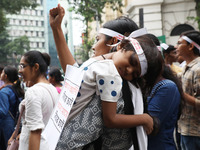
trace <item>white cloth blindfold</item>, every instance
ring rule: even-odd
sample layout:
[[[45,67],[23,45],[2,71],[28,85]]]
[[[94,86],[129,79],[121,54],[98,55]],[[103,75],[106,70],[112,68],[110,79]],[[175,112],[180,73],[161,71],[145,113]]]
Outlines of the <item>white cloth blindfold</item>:
[[[141,75],[139,76],[143,76],[147,71],[148,65],[146,57],[142,48],[139,43],[136,39],[132,39],[146,34],[147,34],[147,32],[146,28],[142,28],[132,32],[128,37],[125,36],[119,33],[109,29],[105,28],[101,28],[98,32],[112,37],[116,37],[117,39],[121,41],[123,38],[131,41],[131,43],[133,46],[136,52],[136,53],[138,56],[140,63],[141,71]],[[109,46],[117,46],[120,42],[117,43],[112,45],[110,45],[106,44]]]

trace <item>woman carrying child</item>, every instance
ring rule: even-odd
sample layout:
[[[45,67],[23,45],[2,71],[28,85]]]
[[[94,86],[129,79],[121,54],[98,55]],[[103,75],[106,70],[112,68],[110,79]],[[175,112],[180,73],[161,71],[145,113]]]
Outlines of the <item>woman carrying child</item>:
[[[85,69],[89,77],[91,73],[91,70],[95,69],[95,64],[97,64],[101,61],[104,62],[108,62],[113,63],[108,59],[113,59],[116,69],[113,65],[109,66],[115,68],[113,72],[117,72],[118,76],[115,77],[119,77],[119,74],[125,79],[132,81],[133,77],[137,78],[149,72],[154,70],[153,65],[155,62],[152,56],[159,57],[159,54],[157,49],[153,42],[147,38],[141,37],[136,40],[132,39],[128,40],[124,40],[124,43],[119,47],[121,48],[118,52],[105,55],[106,60],[100,60],[105,58],[101,56],[94,59],[91,59],[83,65],[88,67]],[[84,102],[85,107],[88,104],[95,94],[100,95],[102,104],[104,123],[105,124],[110,127],[123,128],[128,128],[136,126],[145,124],[145,116],[149,118],[148,114],[140,115],[130,115],[116,114],[116,99],[119,100],[120,96],[121,88],[119,84],[117,92],[119,94],[114,98],[115,100],[110,102],[105,98],[101,94],[101,90],[95,92],[94,89],[91,95],[86,95],[81,92],[83,90],[87,91],[88,90],[83,88],[87,87],[91,87],[91,83],[86,81],[87,82],[83,82],[84,87],[82,85],[75,104],[72,109],[71,113],[68,119],[68,122],[76,116],[79,112],[81,113],[85,109],[81,109],[78,105],[82,106],[80,98],[82,94],[83,98],[90,97],[89,101]],[[65,42],[65,39],[61,36],[63,31],[59,29],[59,24],[63,18],[56,17],[62,11],[59,7],[50,11],[50,15],[55,22],[58,18],[56,25],[52,27],[56,43],[58,54],[63,56],[70,57],[66,60],[60,59],[61,64],[65,67],[66,64],[74,65],[75,61],[69,51],[59,51]],[[65,146],[58,143],[58,147],[63,148],[76,149],[81,148],[85,145],[79,141],[77,141],[84,137],[81,137],[75,141],[67,139],[73,137],[68,134],[63,134],[62,138],[67,142]],[[142,61],[139,61],[137,55],[134,50],[133,45],[134,42],[138,43],[135,45],[141,44],[140,48],[144,50],[141,54],[145,55],[147,60],[146,65],[141,65]],[[66,123],[65,127],[63,132],[67,133],[74,133],[67,129],[70,123]],[[100,76],[104,77],[102,70],[97,72]],[[124,57],[128,60],[123,60],[122,63],[118,58]],[[102,83],[96,83],[92,86],[101,86]],[[71,148],[66,146],[70,146],[70,141],[72,141],[71,144],[75,143]],[[118,79],[115,83],[120,83],[120,77]],[[134,62],[128,58],[131,56]],[[147,70],[146,66],[152,66]],[[88,68],[89,65],[91,69],[89,72]],[[124,61],[130,65],[125,64],[124,65]],[[76,107],[80,108],[76,111]],[[86,87],[84,84],[89,84]],[[148,133],[151,131],[150,127]],[[149,44],[143,44],[147,42]],[[113,79],[113,76],[109,77]],[[137,120],[137,117],[141,119]],[[93,81],[98,81],[96,80],[90,80]],[[84,133],[86,134],[87,129]],[[67,63],[62,63],[67,61]],[[121,118],[122,120],[118,122]],[[58,29],[59,31],[55,31]],[[138,40],[139,42],[135,42]],[[151,65],[148,63],[152,63]],[[110,65],[106,64],[108,65],[106,68]],[[92,87],[95,89],[97,88]],[[109,82],[112,83],[114,82]],[[91,139],[94,140],[96,139]],[[91,142],[93,141],[88,141]],[[57,27],[58,24],[58,28]]]

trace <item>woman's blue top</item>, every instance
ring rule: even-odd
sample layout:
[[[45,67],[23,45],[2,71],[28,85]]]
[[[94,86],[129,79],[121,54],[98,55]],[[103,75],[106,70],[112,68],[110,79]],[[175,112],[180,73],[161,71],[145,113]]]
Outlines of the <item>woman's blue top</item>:
[[[148,150],[176,150],[176,148],[173,136],[174,129],[176,124],[179,110],[179,106],[181,98],[178,88],[174,82],[166,79],[159,82],[154,86],[149,97],[147,98],[148,106],[148,111],[151,116],[153,116],[157,117],[160,121],[160,128],[158,134],[154,136],[152,135],[151,134],[148,138]]]
[[[14,116],[15,118],[16,112],[16,105],[17,99],[15,94],[9,86],[7,86],[0,90],[0,128],[2,128],[4,133],[5,139],[6,144],[12,134],[14,130],[15,126],[15,122],[14,120],[9,113],[9,109]]]

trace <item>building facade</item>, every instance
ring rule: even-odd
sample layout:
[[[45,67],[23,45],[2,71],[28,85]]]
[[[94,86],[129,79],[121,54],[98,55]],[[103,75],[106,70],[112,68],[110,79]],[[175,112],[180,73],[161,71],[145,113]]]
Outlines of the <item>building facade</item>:
[[[25,9],[23,9],[18,13],[20,14],[7,14],[6,17],[7,18],[9,19],[9,24],[7,28],[7,29],[9,32],[10,37],[12,40],[18,37],[26,35],[29,39],[30,43],[30,49],[33,50],[37,50],[43,52],[47,52],[48,54],[48,39],[47,22],[46,7],[46,0],[37,0],[37,2],[38,6],[34,9],[29,8]]]
[[[143,1],[135,0],[127,0],[126,2],[125,11],[128,16],[132,19],[139,25],[140,25],[141,20],[143,20],[143,25],[146,29],[147,27],[148,32],[153,34],[159,37],[162,36],[164,37],[167,44],[170,44],[175,45],[177,41],[180,34],[184,31],[191,30],[193,29],[198,30],[198,26],[196,22],[194,22],[194,20],[188,18],[192,17],[196,17],[196,13],[195,6],[196,4],[194,0],[141,0]],[[143,14],[142,19],[140,14]]]
[[[71,22],[72,18],[70,15],[72,14],[67,11],[67,10],[69,6],[67,0],[37,0],[37,2],[38,6],[34,9],[29,8],[23,9],[17,14],[7,14],[6,16],[9,20],[9,24],[7,28],[11,40],[13,40],[18,37],[26,35],[29,39],[30,43],[30,50],[36,50],[49,53],[51,57],[51,66],[56,66],[60,67],[55,44],[52,32],[49,21],[49,10],[55,7],[60,3],[62,7],[64,7],[66,14],[63,19],[62,24],[62,26],[63,32],[65,36],[71,51],[72,51],[72,55],[74,52],[72,30],[72,26]]]

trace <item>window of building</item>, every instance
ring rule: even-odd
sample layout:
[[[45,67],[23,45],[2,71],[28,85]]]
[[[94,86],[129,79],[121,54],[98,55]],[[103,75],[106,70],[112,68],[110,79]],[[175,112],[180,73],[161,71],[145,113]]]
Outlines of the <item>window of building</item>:
[[[44,31],[42,31],[42,37],[44,37]]]
[[[36,37],[36,31],[33,31],[33,36]]]
[[[30,26],[33,26],[33,22],[34,21],[30,20]]]
[[[23,19],[21,22],[21,25],[25,25],[25,21]]]
[[[42,44],[43,43],[39,42],[39,48],[42,48]]]
[[[37,48],[35,47],[37,47],[37,43],[35,41],[33,44],[33,47]]]
[[[41,25],[44,26],[44,21],[41,21]]]
[[[30,13],[31,15],[30,10],[28,10],[26,11],[27,15],[30,15]]]
[[[39,48],[39,42],[37,42],[37,48]]]
[[[42,37],[42,32],[39,32],[39,37]]]
[[[41,26],[41,21],[38,21],[38,26]]]
[[[172,29],[172,32],[171,30],[170,36],[178,36],[183,32],[191,30],[193,30],[195,29],[191,26],[187,24],[181,24],[179,25],[178,25]]]
[[[32,26],[35,26],[35,20],[32,20]]]
[[[9,24],[13,25],[12,24],[13,20],[11,19],[9,19]]]
[[[18,25],[19,25],[19,21],[17,20],[15,20],[15,24]]]
[[[26,11],[25,9],[23,13],[26,15],[27,13],[27,9]]]
[[[32,15],[36,16],[34,15],[36,15],[36,10],[32,10]]]

